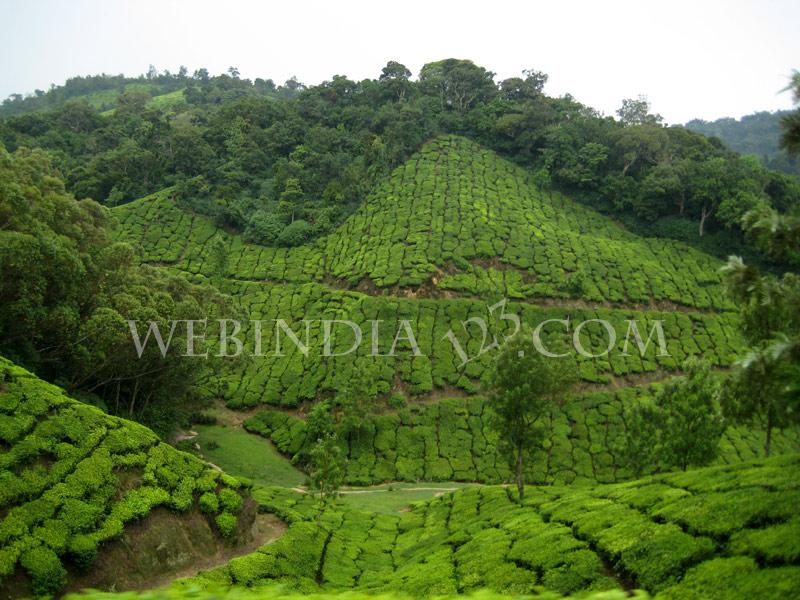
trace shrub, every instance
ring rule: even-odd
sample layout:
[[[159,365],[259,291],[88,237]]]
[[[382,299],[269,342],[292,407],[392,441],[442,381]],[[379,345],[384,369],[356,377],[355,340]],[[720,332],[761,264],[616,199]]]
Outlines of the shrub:
[[[222,536],[226,538],[232,538],[236,531],[237,521],[236,516],[228,512],[223,512],[216,516],[215,522]]]
[[[77,534],[71,539],[68,545],[67,552],[67,556],[80,572],[86,572],[90,569],[96,557],[97,551],[97,544],[93,538],[84,534]]]
[[[200,496],[199,503],[199,507],[202,512],[206,514],[213,515],[219,511],[219,500],[217,495],[212,492],[205,492]]]
[[[405,396],[398,393],[394,393],[389,399],[389,406],[394,409],[401,409],[407,407],[407,402]]]
[[[282,230],[278,236],[277,241],[279,245],[289,247],[302,245],[313,235],[313,227],[307,221],[300,219],[291,223]]]
[[[242,498],[237,492],[229,488],[222,488],[219,493],[219,499],[224,510],[230,513],[236,513],[241,509],[242,503]]]
[[[286,227],[285,223],[281,217],[274,213],[262,210],[258,210],[251,216],[244,234],[245,240],[254,243],[264,245],[272,245],[277,242]],[[298,245],[296,244],[284,244],[287,245]]]
[[[39,546],[24,552],[19,562],[31,578],[33,592],[38,596],[55,595],[65,586],[67,579],[67,573],[56,554],[50,549],[43,546]]]

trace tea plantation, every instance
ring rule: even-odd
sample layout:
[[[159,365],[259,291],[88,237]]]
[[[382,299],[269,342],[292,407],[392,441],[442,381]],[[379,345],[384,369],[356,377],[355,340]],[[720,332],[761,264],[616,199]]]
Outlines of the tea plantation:
[[[332,290],[320,284],[286,284],[231,282],[223,288],[239,301],[243,329],[240,338],[248,343],[246,349],[253,353],[255,334],[250,320],[263,320],[261,355],[228,376],[223,393],[233,408],[265,403],[291,407],[341,389],[359,367],[359,361],[370,364],[374,395],[393,390],[418,395],[452,387],[467,393],[476,393],[494,358],[493,352],[480,353],[495,337],[500,339],[514,328],[498,309],[490,315],[486,302],[464,298],[442,299],[420,299],[366,295],[358,292]],[[579,363],[582,380],[602,384],[632,375],[676,370],[687,357],[701,355],[719,366],[729,366],[742,346],[736,331],[737,318],[734,313],[647,311],[629,309],[541,306],[511,301],[501,312],[518,316],[521,323],[533,327],[548,319],[568,319],[575,323],[592,319],[607,319],[614,327],[617,339],[613,351],[597,358],[585,358],[573,350],[570,356]],[[348,319],[361,326],[364,340],[357,352],[341,357],[323,355],[324,331],[320,319]],[[631,336],[628,356],[622,354],[631,318],[646,338],[655,319],[661,320],[669,356],[661,356],[654,342],[641,357]],[[599,356],[607,350],[609,335],[600,323],[585,326],[580,337],[586,350]],[[276,352],[276,319],[284,319],[303,343],[306,339],[303,319],[316,320],[309,325],[309,352],[304,354],[281,332],[281,357]],[[554,352],[568,351],[573,334],[557,324],[542,329],[543,344]],[[401,319],[408,320],[420,350],[416,357],[408,343],[399,342],[394,357],[389,355]],[[332,352],[346,352],[355,338],[345,325],[331,330]],[[479,328],[461,323],[475,316],[486,320],[489,335],[485,341]],[[361,360],[372,352],[373,329],[371,321],[383,321],[377,328],[377,350],[382,356]],[[444,336],[451,330],[470,361],[464,364],[452,341]]]
[[[286,342],[283,356],[276,356],[271,320],[284,319],[303,340],[303,319],[350,319],[364,328],[365,339],[370,339],[369,323],[377,319],[387,323],[376,335],[379,353],[388,354],[400,319],[408,320],[423,356],[412,356],[408,345],[401,344],[394,356],[373,360],[374,395],[397,391],[413,396],[444,390],[476,393],[492,359],[480,350],[511,327],[501,313],[513,313],[532,328],[546,319],[608,319],[618,335],[612,352],[594,359],[576,355],[583,381],[600,384],[645,373],[657,378],[677,369],[687,357],[701,355],[720,367],[729,366],[742,349],[737,317],[719,282],[719,261],[675,242],[637,237],[589,208],[529,184],[526,172],[466,139],[448,135],[432,141],[390,176],[338,230],[314,243],[294,248],[276,248],[247,244],[202,217],[181,209],[166,191],[114,209],[120,223],[118,236],[139,249],[142,260],[213,280],[238,301],[246,350],[253,353],[255,333],[248,321],[262,318],[264,354],[222,376],[221,392],[233,408],[263,403],[289,407],[337,392],[359,367],[352,354],[341,358],[321,355],[321,323],[312,323],[309,332],[314,347],[306,356]],[[634,319],[646,337],[654,320],[662,321],[669,356],[660,356],[654,344],[641,358],[636,351],[622,355],[629,319]],[[608,333],[596,323],[583,329],[583,344],[592,354],[602,354],[608,343]],[[562,348],[571,335],[555,325],[544,330],[547,347]],[[473,316],[488,320],[491,336],[484,340],[480,330],[462,323]],[[352,341],[347,330],[337,332],[334,351],[347,349]],[[489,315],[488,306],[504,297],[515,301]],[[444,336],[452,330],[461,348]],[[360,354],[370,353],[370,345],[363,343]]]
[[[346,287],[409,288],[428,295],[504,296],[520,299],[567,297],[596,302],[651,305],[662,301],[695,308],[731,309],[716,272],[720,262],[677,242],[636,237],[605,217],[554,192],[544,192],[528,183],[528,173],[472,142],[456,136],[442,136],[425,145],[420,152],[396,170],[337,231],[315,243],[290,249],[245,244],[240,237],[217,230],[209,220],[183,211],[172,201],[169,189],[114,210],[122,225],[120,236],[141,250],[143,261],[172,265],[188,272],[210,276],[220,273],[234,279],[292,282],[318,281]],[[212,251],[214,239],[220,239],[228,251],[223,263]]]
[[[205,387],[242,417],[213,425],[218,441],[205,457],[225,457],[224,440],[250,439],[228,463],[263,478],[269,463],[248,449],[271,447],[301,466],[315,440],[305,419],[313,405],[361,384],[359,393],[379,400],[356,429],[335,425],[346,462],[343,481],[352,485],[431,481],[467,483],[459,489],[397,510],[396,500],[375,511],[342,499],[323,505],[316,496],[293,487],[303,475],[286,466],[287,488],[245,484],[164,443],[150,431],[80,403],[7,362],[1,363],[0,420],[4,466],[0,474],[0,578],[29,578],[34,594],[56,593],[129,525],[160,506],[174,512],[199,511],[223,539],[242,527],[243,502],[277,516],[289,525],[280,539],[161,591],[125,594],[131,598],[361,598],[451,597],[469,592],[488,600],[504,597],[657,598],[796,598],[800,583],[800,530],[795,508],[800,500],[800,434],[792,429],[773,431],[772,458],[763,460],[764,434],[758,427],[727,427],[714,466],[681,473],[634,473],[622,457],[629,412],[656,391],[659,381],[679,372],[686,358],[702,356],[718,370],[727,370],[745,349],[738,314],[722,287],[718,260],[675,241],[641,238],[584,205],[533,185],[527,172],[463,137],[442,135],[395,170],[335,231],[304,246],[281,248],[255,245],[180,206],[171,188],[112,210],[119,221],[116,237],[135,246],[143,262],[215,284],[233,300],[245,357],[221,365]],[[480,393],[495,356],[483,350],[516,330],[511,314],[530,327],[551,319],[610,322],[617,339],[596,322],[585,327],[579,339],[591,357],[570,353],[581,378],[566,403],[548,414],[545,443],[526,463],[527,496],[522,504],[506,483],[512,476]],[[656,321],[663,326],[666,355],[653,342],[644,354],[624,350],[631,319],[646,336]],[[323,352],[323,319],[352,321],[362,327],[363,342],[356,352],[345,353],[355,339],[346,327],[336,331],[329,353]],[[573,332],[556,325],[543,330],[542,343],[553,352],[569,351]],[[303,343],[296,344],[281,330],[281,352],[276,352],[276,321],[283,319]],[[406,339],[396,345],[399,322],[407,322],[419,351]],[[203,455],[204,433],[185,442]],[[477,317],[487,320],[487,336],[468,322]],[[92,592],[83,597],[116,599],[116,594]]]
[[[431,404],[410,406],[394,413],[368,417],[358,432],[338,436],[349,459],[345,478],[350,484],[364,485],[386,481],[473,481],[496,483],[510,480],[512,474],[506,461],[497,451],[497,435],[487,423],[487,410],[483,399],[475,397],[467,399],[447,399]],[[564,407],[553,412],[545,424],[547,436],[542,450],[535,452],[527,467],[526,480],[531,483],[558,484],[625,481],[635,476],[618,455],[624,443],[625,413],[652,390],[645,388],[627,388],[614,392],[596,392],[571,398]],[[308,437],[306,423],[297,417],[278,411],[262,411],[244,422],[246,430],[268,437],[286,456],[295,456],[316,441]],[[733,463],[756,458],[763,454],[763,432],[739,427],[728,427],[720,443],[720,462]],[[775,451],[781,453],[800,452],[800,436],[796,430],[790,429],[777,434]]]
[[[469,487],[414,506],[408,513],[374,514],[334,507],[320,513],[315,498],[280,488],[260,489],[255,495],[263,510],[274,512],[292,524],[286,535],[275,543],[180,585],[185,591],[208,585],[253,586],[275,581],[302,592],[349,590],[368,592],[405,592],[416,597],[448,595],[484,588],[503,593],[522,594],[541,589],[567,595],[581,591],[641,588],[660,598],[793,598],[800,583],[800,532],[795,507],[800,498],[800,457],[795,455],[651,477],[613,485],[532,488],[521,506],[507,487]]]
[[[177,513],[200,510],[220,537],[234,537],[247,488],[241,482],[159,440],[152,431],[136,423],[110,416],[98,409],[67,397],[61,389],[46,383],[0,357],[0,587],[13,586],[15,597],[24,592],[42,596],[59,592],[73,575],[90,570],[97,554],[108,543],[123,536],[127,524],[146,518],[155,507],[164,507]]]

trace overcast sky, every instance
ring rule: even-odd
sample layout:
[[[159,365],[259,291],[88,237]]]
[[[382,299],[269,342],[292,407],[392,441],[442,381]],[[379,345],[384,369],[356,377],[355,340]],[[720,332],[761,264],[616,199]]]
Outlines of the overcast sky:
[[[498,79],[518,75],[525,67],[543,70],[551,76],[545,91],[551,95],[570,93],[581,101],[612,115],[622,98],[645,94],[670,124],[695,118],[709,119],[791,107],[790,93],[780,93],[793,69],[800,68],[800,4],[799,0],[721,1],[597,1],[457,2],[401,0],[397,2],[285,1],[279,3],[235,1],[119,0],[0,0],[0,97],[43,89],[77,74],[122,73],[134,76],[146,71],[149,64],[175,72],[181,64],[192,70],[204,66],[214,74],[236,65],[244,78],[269,77],[279,83],[294,75],[309,85],[341,73],[355,79],[376,78],[388,60],[400,60],[416,74],[424,63],[448,57],[469,58],[497,74]]]

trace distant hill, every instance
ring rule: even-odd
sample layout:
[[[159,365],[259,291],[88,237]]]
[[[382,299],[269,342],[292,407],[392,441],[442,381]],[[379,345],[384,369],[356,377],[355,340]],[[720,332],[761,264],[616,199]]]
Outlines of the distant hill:
[[[0,118],[35,112],[55,109],[71,101],[84,101],[99,111],[109,110],[115,106],[117,98],[123,93],[128,92],[144,93],[154,97],[181,91],[185,83],[184,79],[160,75],[154,78],[138,77],[126,77],[122,75],[104,75],[69,78],[62,86],[52,86],[48,91],[38,90],[31,95],[13,94],[0,104]]]
[[[709,122],[697,119],[688,122],[685,126],[689,129],[705,135],[717,137],[733,150],[741,154],[758,156],[768,168],[800,176],[800,159],[789,157],[787,153],[779,148],[779,141],[781,134],[780,120],[791,111],[762,111],[737,119],[728,117]]]

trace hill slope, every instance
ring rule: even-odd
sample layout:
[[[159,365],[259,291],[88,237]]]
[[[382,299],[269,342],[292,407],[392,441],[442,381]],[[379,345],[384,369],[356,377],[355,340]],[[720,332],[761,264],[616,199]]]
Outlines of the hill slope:
[[[631,318],[649,329],[655,319],[663,321],[669,356],[660,356],[653,345],[643,357],[615,352],[595,358],[576,356],[584,381],[602,384],[638,374],[677,369],[687,356],[702,354],[718,366],[729,365],[741,347],[734,314],[720,284],[717,260],[677,243],[636,237],[597,213],[560,196],[544,193],[527,184],[525,172],[463,138],[439,137],[399,169],[335,233],[309,245],[290,249],[256,246],[216,228],[209,220],[181,210],[170,198],[169,190],[113,210],[122,223],[119,236],[139,249],[144,261],[215,279],[239,301],[243,332],[252,353],[255,334],[245,321],[283,319],[296,327],[304,319],[348,319],[365,326],[378,319],[390,323],[378,333],[380,353],[388,353],[400,318],[410,322],[423,356],[411,356],[406,346],[394,356],[374,359],[369,376],[372,395],[394,392],[417,395],[455,389],[473,394],[478,388],[492,357],[482,353],[482,332],[461,322],[478,315],[488,321],[489,333],[498,336],[510,330],[509,322],[487,312],[488,301],[507,297],[518,300],[504,308],[531,326],[549,318],[589,319],[604,318],[613,323],[620,350]],[[306,356],[290,345],[282,357],[266,349],[274,347],[273,332],[264,331],[264,355],[224,377],[223,393],[233,407],[267,403],[291,406],[340,390],[361,368],[352,357],[325,357],[317,345]],[[601,354],[605,331],[596,324],[584,330],[585,346]],[[452,329],[470,360],[465,363],[452,341],[444,337]],[[544,331],[548,344],[564,344],[562,331]],[[321,324],[310,324],[311,339],[320,340]],[[336,349],[345,350],[350,342],[340,336]],[[359,356],[371,351],[363,343]]]
[[[86,586],[112,582],[117,589],[136,582],[136,568],[144,568],[141,581],[150,581],[159,574],[177,572],[202,559],[203,551],[213,554],[226,546],[223,538],[241,542],[250,540],[255,507],[241,482],[160,441],[152,431],[133,422],[109,416],[98,409],[67,397],[61,389],[46,383],[0,357],[0,579],[4,598],[55,593],[74,580]],[[149,543],[161,549],[149,561],[109,563],[104,555],[132,561],[138,547],[143,550]],[[148,532],[148,523],[159,524],[154,536]],[[116,547],[114,540],[121,540],[128,552]]]
[[[763,111],[744,116],[737,120],[729,117],[713,121],[693,120],[685,124],[686,128],[708,136],[717,136],[730,148],[743,155],[754,155],[760,158],[766,167],[795,175],[800,177],[800,160],[790,157],[787,152],[779,147],[782,132],[780,121],[792,111],[778,111],[772,112]]]
[[[800,582],[798,521],[794,509],[800,497],[800,457],[796,455],[652,477],[623,484],[582,487],[532,487],[523,506],[506,487],[470,487],[415,506],[408,512],[376,515],[339,506],[318,516],[316,499],[278,488],[256,492],[263,510],[274,511],[292,523],[284,539],[251,555],[232,560],[229,565],[188,583],[190,589],[203,582],[248,585],[279,581],[307,592],[351,589],[362,592],[404,592],[417,596],[463,593],[482,588],[517,594],[543,588],[563,595],[588,590],[641,587],[661,598],[794,598]]]
[[[506,295],[513,298],[574,297],[597,302],[654,304],[661,300],[696,308],[730,308],[715,270],[721,263],[680,243],[656,239],[643,239],[625,231],[609,219],[558,194],[540,191],[528,183],[526,172],[465,138],[443,136],[425,145],[420,152],[396,170],[335,233],[309,245],[290,249],[243,244],[241,238],[218,231],[208,220],[185,213],[169,200],[168,191],[115,209],[123,225],[122,237],[140,247],[144,261],[166,263],[190,272],[213,275],[218,265],[209,259],[211,239],[220,236],[229,249],[223,275],[237,279],[288,282],[328,282],[354,288],[358,284],[381,289],[430,287],[432,296],[447,291],[461,294]]]
[[[475,481],[495,483],[513,480],[512,471],[497,447],[498,435],[488,424],[489,412],[482,397],[445,399],[421,406],[413,405],[391,413],[366,417],[357,435],[338,432],[350,459],[346,467],[347,483],[362,485],[391,481]],[[545,421],[546,433],[544,447],[532,453],[526,469],[526,481],[539,484],[604,483],[627,480],[635,475],[623,459],[628,417],[632,408],[652,394],[652,390],[645,387],[574,395],[561,407],[554,409]],[[316,440],[309,433],[305,422],[296,416],[269,410],[258,413],[244,422],[245,429],[271,439],[279,450],[289,457],[308,452]],[[719,463],[735,463],[763,456],[764,430],[732,426],[727,428],[720,443]],[[800,452],[800,435],[794,428],[774,433],[776,453]]]

